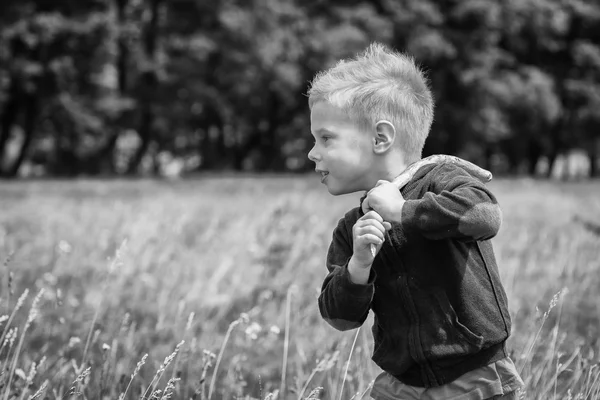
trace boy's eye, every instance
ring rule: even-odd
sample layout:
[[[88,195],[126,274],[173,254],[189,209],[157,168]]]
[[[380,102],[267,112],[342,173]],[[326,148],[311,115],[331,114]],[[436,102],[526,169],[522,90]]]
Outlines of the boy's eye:
[[[322,139],[325,143],[326,142],[331,138],[328,136],[323,136]]]

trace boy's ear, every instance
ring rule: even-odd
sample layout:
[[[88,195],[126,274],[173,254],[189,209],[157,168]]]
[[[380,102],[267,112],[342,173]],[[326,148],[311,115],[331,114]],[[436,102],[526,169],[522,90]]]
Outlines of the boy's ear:
[[[375,129],[374,146],[374,152],[377,154],[382,154],[389,150],[392,146],[395,141],[396,135],[396,130],[394,126],[390,121],[385,120],[381,120],[376,123]]]

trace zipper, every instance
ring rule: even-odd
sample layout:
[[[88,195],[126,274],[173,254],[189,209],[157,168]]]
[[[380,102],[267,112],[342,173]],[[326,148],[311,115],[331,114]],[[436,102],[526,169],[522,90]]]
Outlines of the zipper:
[[[430,362],[426,358],[422,346],[420,338],[419,317],[409,293],[407,278],[406,276],[399,276],[398,279],[400,283],[399,290],[400,297],[407,306],[410,320],[415,322],[410,327],[408,335],[409,347],[409,351],[421,369],[421,375],[424,383],[434,386],[440,385],[432,369]]]
[[[409,349],[412,357],[419,363],[425,361],[425,358],[421,348],[420,338],[418,326],[419,326],[419,318],[416,312],[411,298],[410,297],[406,276],[400,275],[397,279],[399,284],[398,288],[398,292],[402,302],[405,306],[410,322],[412,322],[409,326],[408,338],[409,344]]]
[[[411,356],[417,363],[421,370],[422,378],[425,383],[433,384],[434,386],[439,384],[430,364],[424,354],[420,338],[420,320],[413,301],[410,295],[410,290],[408,286],[408,278],[405,267],[401,261],[400,255],[395,246],[391,246],[394,250],[398,264],[400,268],[401,272],[397,278],[398,286],[397,292],[406,311],[409,321],[408,341],[409,343],[409,352]]]
[[[409,350],[410,355],[418,365],[421,371],[421,376],[423,381],[426,385],[437,386],[439,382],[434,373],[430,363],[426,358],[422,346],[420,338],[420,320],[410,293],[407,270],[401,259],[401,255],[397,248],[399,244],[395,236],[394,238],[386,231],[387,240],[390,245],[386,246],[388,251],[392,249],[400,272],[396,278],[398,283],[397,290],[399,296],[407,313],[409,324],[408,336]],[[403,196],[413,190],[419,182],[408,182],[408,184],[400,191]]]

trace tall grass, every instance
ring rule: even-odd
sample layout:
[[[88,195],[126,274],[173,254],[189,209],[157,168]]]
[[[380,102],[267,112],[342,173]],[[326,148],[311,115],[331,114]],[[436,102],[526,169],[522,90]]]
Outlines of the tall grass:
[[[371,316],[359,331],[336,332],[319,317],[315,301],[325,272],[323,262],[333,227],[346,210],[358,204],[358,196],[332,198],[311,179],[270,178],[209,179],[177,182],[101,182],[97,181],[4,183],[0,188],[0,257],[4,260],[0,296],[0,396],[4,399],[63,398],[160,399],[365,399],[378,369],[371,361]],[[494,244],[513,319],[513,334],[508,345],[526,383],[526,399],[600,399],[599,347],[600,313],[596,292],[600,284],[600,239],[590,227],[600,222],[600,193],[596,184],[519,181],[495,181],[491,185],[504,211],[503,227]]]

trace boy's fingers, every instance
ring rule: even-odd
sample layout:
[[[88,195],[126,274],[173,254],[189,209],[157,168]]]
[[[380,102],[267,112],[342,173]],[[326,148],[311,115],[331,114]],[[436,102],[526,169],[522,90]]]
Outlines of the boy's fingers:
[[[364,216],[360,218],[360,220],[364,220],[373,219],[380,222],[381,223],[383,223],[383,219],[376,211],[372,210],[367,210]],[[363,208],[364,206],[364,201],[363,203]]]
[[[363,234],[365,235],[361,235],[360,239],[366,244],[370,244],[369,245],[373,244],[377,246],[382,245],[384,240],[375,235],[371,234]]]
[[[378,237],[383,240],[384,239],[384,235],[385,229],[384,231],[382,224],[380,227],[371,225],[366,225],[368,226],[363,226],[358,228],[356,234],[357,232],[357,236],[359,236],[369,234],[374,235]]]
[[[386,224],[390,225],[389,224],[388,222],[381,220],[369,219],[368,219],[361,221],[361,222],[359,226],[373,226],[378,230],[382,232],[382,233],[390,229],[386,228]]]
[[[387,231],[391,229],[391,223],[384,221],[382,217],[376,212],[372,210],[370,210],[366,212],[364,216],[360,218],[357,222],[362,221],[376,221],[380,223],[381,225],[382,231]]]
[[[377,216],[372,218],[365,215],[365,217],[360,218],[355,222],[361,226],[366,225],[373,224],[377,224],[377,226],[383,226],[382,224],[385,222],[378,213]]]
[[[368,193],[367,196],[363,201],[361,205],[362,210],[365,215],[366,216],[371,210],[372,212],[371,206],[370,208]],[[364,219],[364,216],[363,217]]]

